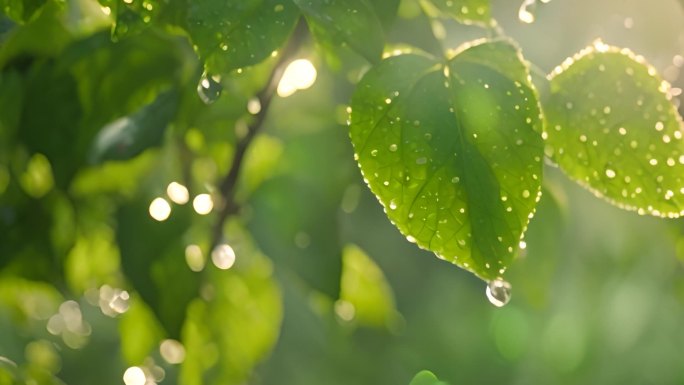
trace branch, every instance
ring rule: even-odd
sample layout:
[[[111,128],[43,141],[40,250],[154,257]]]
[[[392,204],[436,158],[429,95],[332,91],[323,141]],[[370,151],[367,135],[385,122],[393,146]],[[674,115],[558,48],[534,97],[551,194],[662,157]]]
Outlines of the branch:
[[[279,53],[279,58],[270,75],[264,87],[257,93],[256,97],[260,103],[262,109],[254,116],[254,120],[248,126],[246,134],[237,141],[230,169],[218,186],[224,203],[220,209],[212,234],[211,251],[221,242],[224,224],[228,217],[236,213],[239,205],[235,201],[236,186],[240,176],[241,167],[247,150],[257,133],[261,130],[267,115],[272,100],[287,65],[293,58],[307,35],[306,23],[300,18],[287,44]]]

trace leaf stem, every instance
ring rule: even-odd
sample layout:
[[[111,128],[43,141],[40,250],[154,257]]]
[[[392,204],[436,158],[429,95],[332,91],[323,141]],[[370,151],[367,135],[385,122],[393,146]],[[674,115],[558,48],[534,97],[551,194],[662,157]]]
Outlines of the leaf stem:
[[[228,172],[219,184],[219,191],[223,199],[223,204],[218,213],[212,232],[211,251],[222,241],[224,223],[230,216],[238,212],[239,206],[235,200],[236,188],[239,178],[245,154],[257,133],[262,129],[272,100],[287,65],[295,55],[305,39],[308,32],[306,24],[301,17],[285,47],[279,53],[279,57],[265,85],[256,95],[261,107],[260,111],[254,116],[254,120],[248,125],[246,134],[237,141],[230,168]]]

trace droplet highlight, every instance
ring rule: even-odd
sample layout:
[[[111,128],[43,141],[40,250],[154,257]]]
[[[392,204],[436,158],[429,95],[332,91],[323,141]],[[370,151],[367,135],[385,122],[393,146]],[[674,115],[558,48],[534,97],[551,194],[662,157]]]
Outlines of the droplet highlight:
[[[500,278],[498,278],[489,282],[486,288],[486,295],[491,304],[497,307],[502,307],[506,305],[510,300],[511,296],[511,288],[512,288],[510,283]]]

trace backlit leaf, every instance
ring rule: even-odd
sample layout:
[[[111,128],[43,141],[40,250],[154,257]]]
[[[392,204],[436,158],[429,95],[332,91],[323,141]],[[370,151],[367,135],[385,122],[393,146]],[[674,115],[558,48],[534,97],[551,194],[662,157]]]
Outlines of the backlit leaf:
[[[352,101],[351,136],[361,170],[369,186],[384,206],[388,216],[408,239],[484,279],[492,279],[502,274],[513,259],[539,196],[542,167],[542,141],[538,133],[541,128],[536,93],[528,79],[528,72],[516,47],[507,41],[481,42],[463,47],[447,64],[425,56],[409,54],[389,58],[370,70],[358,85]]]
[[[396,321],[397,313],[395,307],[392,290],[379,266],[361,249],[355,245],[346,245],[343,251],[343,268],[340,299],[354,306],[354,319],[363,325],[378,327],[387,327]]]
[[[490,11],[490,0],[427,0],[426,2],[430,3],[433,5],[445,14],[450,16],[463,23],[467,24],[471,24],[475,23],[480,24],[485,24],[489,22],[491,18]]]
[[[435,375],[431,371],[423,370],[417,374],[413,379],[409,385],[447,385],[443,382],[439,381]]]
[[[573,179],[597,195],[622,208],[656,216],[671,217],[680,216],[684,211],[684,149],[682,120],[668,95],[669,85],[657,75],[655,69],[629,50],[611,47],[597,40],[594,45],[582,51],[573,58],[568,59],[551,74],[551,93],[544,110],[548,120],[546,136],[556,162]]]
[[[231,70],[258,63],[266,58],[283,44],[294,27],[298,14],[297,7],[289,1],[275,0],[209,0],[189,2],[187,20],[187,27],[200,55],[204,59],[209,70],[213,72],[227,72]]]
[[[294,0],[305,15],[314,36],[325,44],[337,47],[341,44],[348,46],[371,62],[377,61],[380,57],[384,44],[384,37],[382,25],[371,4],[366,0],[350,0],[342,2],[311,0]]]

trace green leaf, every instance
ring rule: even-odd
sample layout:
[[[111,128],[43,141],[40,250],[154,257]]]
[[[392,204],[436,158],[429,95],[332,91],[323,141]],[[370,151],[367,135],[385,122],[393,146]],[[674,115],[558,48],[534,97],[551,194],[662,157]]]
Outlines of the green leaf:
[[[228,235],[236,255],[235,265],[229,270],[220,270],[213,268],[205,272],[206,283],[202,298],[194,300],[188,307],[188,318],[183,328],[182,341],[186,349],[186,356],[181,368],[180,383],[191,385],[234,385],[243,384],[252,381],[246,381],[256,364],[268,354],[276,342],[283,314],[280,291],[272,276],[273,269],[268,259],[257,250],[246,235],[231,231]]]
[[[548,122],[546,129],[547,142],[557,163],[570,177],[599,196],[621,208],[661,217],[677,217],[684,213],[684,149],[682,120],[667,93],[669,87],[643,59],[628,50],[609,46],[598,41],[574,57],[567,60],[550,75],[551,95],[545,103],[545,112]]]
[[[431,371],[423,370],[417,374],[413,379],[409,385],[446,385],[446,383],[439,381],[435,375]]]
[[[284,43],[294,26],[298,16],[298,10],[291,2],[279,0],[208,0],[190,2],[188,7],[187,26],[192,40],[210,72],[226,72],[258,63],[268,57]]]
[[[25,96],[23,103],[23,109],[17,133],[19,138],[31,152],[39,152],[46,156],[51,164],[56,186],[64,189],[82,163],[82,155],[75,145],[79,136],[79,124],[82,112],[81,106],[78,102],[78,93],[76,79],[69,73],[52,65],[48,61],[35,64],[26,79]],[[72,151],[65,151],[68,147]]]
[[[306,0],[293,0],[300,8],[306,17],[310,28],[313,34],[323,45],[348,46],[371,62],[378,62],[384,46],[384,35],[381,23],[372,5],[366,0],[330,1]]]
[[[396,321],[397,314],[392,291],[382,271],[366,253],[356,245],[347,245],[343,250],[343,268],[340,299],[352,305],[355,310],[354,317],[360,324],[377,327],[389,327]]]
[[[251,198],[250,202],[254,209],[253,217],[250,222],[250,229],[261,248],[271,257],[278,268],[295,273],[309,286],[326,294],[333,298],[338,298],[340,290],[340,278],[342,269],[341,246],[338,237],[338,225],[334,218],[338,208],[337,201],[331,201],[321,192],[318,186],[308,183],[299,182],[293,178],[279,176],[264,182]]]
[[[121,353],[127,364],[132,365],[140,364],[154,351],[164,337],[164,332],[155,315],[147,305],[138,297],[135,295],[130,303],[130,308],[122,315],[118,326],[121,340]]]
[[[369,186],[384,206],[389,218],[409,240],[447,260],[488,280],[500,276],[513,259],[539,196],[543,153],[541,138],[536,130],[541,130],[540,114],[535,90],[528,79],[528,71],[516,47],[505,40],[468,45],[445,64],[425,56],[409,54],[388,58],[367,73],[357,87],[352,100],[351,137],[361,170]]]
[[[129,159],[139,154],[148,148],[160,145],[166,128],[174,116],[178,102],[177,90],[173,89],[159,95],[155,101],[145,106],[133,114],[119,119],[105,126],[95,138],[91,152],[91,160],[98,163],[107,160],[122,160]]]
[[[467,24],[479,24],[486,25],[491,21],[490,0],[425,0],[423,4],[431,4],[444,14],[452,17],[462,23]]]
[[[60,52],[69,41],[72,36],[63,23],[61,17],[57,16],[61,13],[60,5],[55,2],[48,2],[42,11],[38,13],[36,18],[33,19],[28,23],[20,27],[14,28],[9,32],[7,38],[0,47],[0,68],[4,67],[13,59],[21,58],[26,55],[35,56],[53,56]]]
[[[46,3],[46,0],[0,0],[0,12],[5,14],[10,18],[17,22],[23,23],[29,21],[35,13],[37,11]]]
[[[370,2],[377,16],[380,20],[386,32],[390,27],[396,18],[398,9],[399,9],[400,0],[374,0]]]

